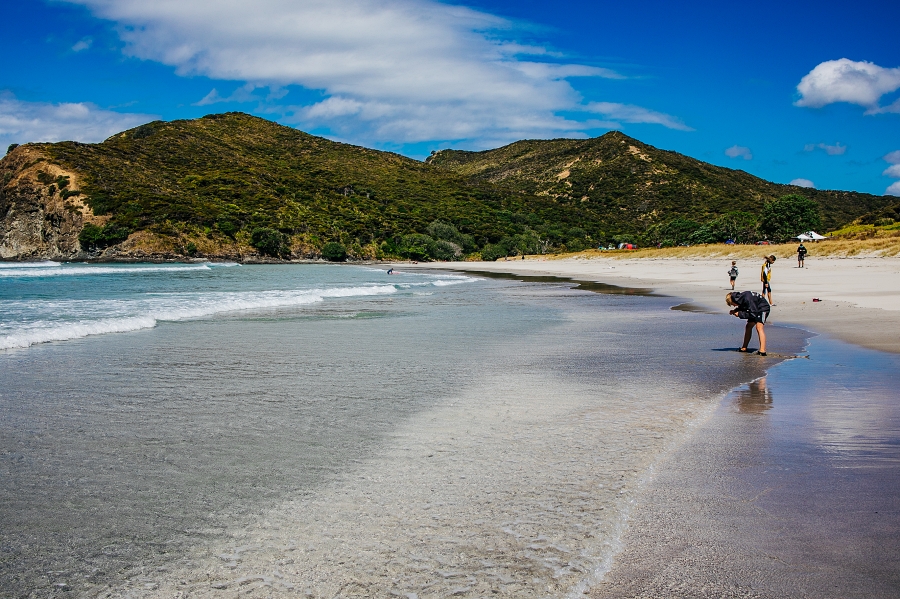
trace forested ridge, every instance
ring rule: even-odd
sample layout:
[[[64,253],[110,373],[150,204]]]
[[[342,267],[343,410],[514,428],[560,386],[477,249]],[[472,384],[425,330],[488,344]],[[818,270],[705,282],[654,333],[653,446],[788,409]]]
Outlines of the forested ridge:
[[[101,225],[86,224],[80,239],[83,250],[98,250],[120,243],[139,230],[180,241],[172,246],[192,254],[201,246],[214,255],[217,245],[244,244],[276,257],[320,256],[326,244],[343,247],[350,257],[456,258],[479,252],[487,259],[508,253],[574,250],[620,242],[673,243],[711,223],[744,219],[739,226],[755,226],[767,203],[788,194],[799,194],[815,202],[823,227],[832,229],[891,204],[890,198],[850,192],[822,191],[774,184],[740,171],[718,167],[672,152],[657,149],[615,131],[593,139],[526,140],[483,152],[441,150],[422,162],[391,153],[335,142],[239,112],[186,120],[150,123],[118,134],[98,144],[75,143],[27,144],[47,160],[78,175],[77,190],[28,163],[50,195],[77,197],[106,221]],[[0,209],[14,201],[11,168],[0,163],[4,186]],[[706,236],[725,235],[710,224]]]

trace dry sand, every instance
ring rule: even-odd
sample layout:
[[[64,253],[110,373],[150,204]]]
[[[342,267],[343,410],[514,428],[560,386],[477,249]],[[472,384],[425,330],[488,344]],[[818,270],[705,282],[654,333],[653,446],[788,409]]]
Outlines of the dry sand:
[[[772,277],[773,299],[772,322],[800,327],[872,349],[900,353],[900,257],[863,257],[859,258],[808,258],[804,269],[797,268],[796,260],[787,258],[776,261]],[[433,263],[417,265],[396,265],[398,270],[413,268],[440,268],[511,273],[527,275],[552,275],[625,286],[651,288],[660,293],[684,298],[709,310],[727,312],[723,297],[730,286],[727,272],[731,265],[731,259],[672,259],[570,258],[555,260],[530,257],[525,260],[465,263]],[[761,248],[759,259],[737,259],[740,272],[735,290],[761,291],[760,274],[764,254]]]

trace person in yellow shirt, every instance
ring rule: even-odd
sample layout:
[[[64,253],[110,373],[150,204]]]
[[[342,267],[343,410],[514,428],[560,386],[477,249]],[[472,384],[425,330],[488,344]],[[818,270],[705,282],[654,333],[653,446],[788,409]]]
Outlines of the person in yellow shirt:
[[[762,294],[763,296],[767,296],[769,304],[774,307],[771,288],[772,266],[776,260],[776,255],[771,255],[766,258],[761,270]]]

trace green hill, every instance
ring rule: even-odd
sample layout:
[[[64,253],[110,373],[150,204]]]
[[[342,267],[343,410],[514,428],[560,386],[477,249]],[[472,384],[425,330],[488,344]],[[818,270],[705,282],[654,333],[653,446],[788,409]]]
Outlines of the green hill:
[[[825,191],[771,183],[742,171],[719,167],[670,151],[660,150],[614,130],[598,138],[582,140],[565,139],[520,141],[497,149],[479,152],[444,150],[433,154],[426,162],[466,177],[473,182],[489,182],[524,193],[551,198],[560,204],[575,205],[606,223],[616,223],[622,230],[638,232],[654,224],[680,216],[706,222],[733,210],[759,214],[765,202],[789,194],[800,194],[819,203],[824,228],[831,229],[889,204],[892,200],[885,196],[839,191]]]
[[[855,193],[816,191],[772,184],[742,172],[720,168],[671,152],[661,151],[616,132],[588,140],[523,141],[485,152],[440,151],[423,163],[395,154],[334,142],[242,113],[228,113],[191,120],[150,123],[116,135],[97,145],[68,142],[23,145],[12,150],[0,163],[0,258],[64,258],[155,259],[191,255],[247,259],[265,253],[285,258],[318,257],[327,243],[343,245],[352,257],[450,258],[479,249],[488,258],[510,252],[573,249],[625,239],[637,241],[675,219],[705,222],[739,209],[757,215],[766,201],[789,192],[800,192],[818,202],[829,229],[886,206],[891,199]]]

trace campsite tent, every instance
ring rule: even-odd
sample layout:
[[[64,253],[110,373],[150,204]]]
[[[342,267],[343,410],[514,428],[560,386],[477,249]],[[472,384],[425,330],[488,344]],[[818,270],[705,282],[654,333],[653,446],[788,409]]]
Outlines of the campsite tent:
[[[819,234],[813,231],[808,231],[797,236],[793,238],[802,241],[815,241],[827,239],[826,237]]]

